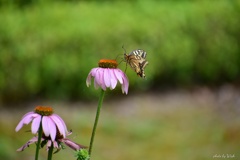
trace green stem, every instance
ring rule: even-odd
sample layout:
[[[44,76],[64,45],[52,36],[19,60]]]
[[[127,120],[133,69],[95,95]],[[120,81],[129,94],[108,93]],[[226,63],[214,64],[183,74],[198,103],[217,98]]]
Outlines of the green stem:
[[[51,160],[52,159],[53,149],[53,141],[51,145],[51,146],[48,151],[48,160]]]
[[[38,132],[38,140],[36,149],[35,160],[38,160],[39,153],[41,141],[42,135],[42,117],[41,120]]]
[[[90,144],[89,149],[89,155],[91,158],[91,154],[94,140],[96,130],[98,122],[98,121],[100,114],[101,109],[104,96],[105,92],[104,90],[101,90],[101,93],[99,99],[98,106],[95,118],[95,120],[92,132]]]

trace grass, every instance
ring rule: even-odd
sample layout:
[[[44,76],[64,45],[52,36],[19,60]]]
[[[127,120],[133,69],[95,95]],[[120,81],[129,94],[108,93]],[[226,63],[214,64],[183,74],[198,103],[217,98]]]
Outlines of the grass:
[[[169,160],[190,159],[199,160],[212,159],[214,155],[218,154],[222,155],[233,154],[235,158],[239,157],[240,129],[239,117],[236,108],[230,105],[226,105],[229,112],[221,112],[221,105],[218,104],[218,99],[215,99],[215,95],[209,96],[209,94],[204,95],[177,92],[169,94],[148,94],[124,97],[120,97],[120,100],[109,100],[104,102],[93,149],[92,155],[92,159],[97,160],[121,160],[119,159],[142,160],[148,159],[157,160],[162,159]],[[14,151],[32,137],[30,133],[26,133],[30,126],[25,127],[18,133],[13,132],[21,116],[26,112],[32,110],[31,108],[25,108],[24,110],[8,111],[1,112],[1,117],[0,122],[1,126],[0,137],[0,147],[3,152],[0,155],[0,159],[13,159],[18,160],[23,159],[27,160],[33,159],[35,148],[33,144],[23,152],[19,153]],[[88,146],[95,113],[96,103],[91,103],[85,104],[81,103],[47,102],[55,108],[55,112],[61,116],[66,121],[68,128],[73,130],[73,134],[69,138],[79,143]],[[68,157],[70,159],[75,159],[73,156],[74,152],[68,148],[60,152],[53,156],[53,159],[64,160]],[[46,159],[46,153],[44,149],[40,151],[41,155],[41,159]]]

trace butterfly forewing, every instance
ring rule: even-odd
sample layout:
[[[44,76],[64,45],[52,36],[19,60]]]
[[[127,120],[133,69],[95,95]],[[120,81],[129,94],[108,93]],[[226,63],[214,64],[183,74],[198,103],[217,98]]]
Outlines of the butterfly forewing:
[[[135,56],[139,56],[143,58],[144,60],[146,57],[146,52],[143,50],[140,49],[132,51],[129,55],[133,55],[134,53]]]

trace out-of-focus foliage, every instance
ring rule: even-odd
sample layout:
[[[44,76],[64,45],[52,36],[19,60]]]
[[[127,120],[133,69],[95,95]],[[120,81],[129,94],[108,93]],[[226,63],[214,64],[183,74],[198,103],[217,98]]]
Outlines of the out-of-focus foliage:
[[[221,84],[227,82],[238,83],[240,76],[240,21],[239,17],[240,11],[240,1],[228,1],[224,0],[208,1],[118,1],[111,2],[107,1],[102,2],[94,1],[54,1],[50,2],[44,1],[34,2],[30,0],[25,4],[21,1],[6,4],[1,0],[0,23],[0,102],[10,102],[27,99],[34,97],[76,99],[87,99],[95,95],[93,87],[87,89],[85,82],[88,72],[97,65],[98,60],[102,58],[116,58],[119,54],[123,56],[122,44],[128,52],[140,48],[146,50],[149,64],[146,68],[146,80],[141,79],[128,67],[127,72],[130,82],[130,94],[133,89],[144,89],[156,88],[166,85],[190,85],[202,83],[207,84]],[[119,67],[125,70],[125,63],[121,63]],[[120,55],[119,62],[124,57]]]

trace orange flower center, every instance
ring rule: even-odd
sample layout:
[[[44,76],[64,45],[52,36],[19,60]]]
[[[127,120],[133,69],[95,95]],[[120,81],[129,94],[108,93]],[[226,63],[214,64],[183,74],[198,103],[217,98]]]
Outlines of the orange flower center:
[[[117,68],[118,64],[116,60],[102,59],[98,62],[98,66],[102,68]]]
[[[43,116],[48,116],[53,114],[53,109],[51,107],[47,106],[37,106],[35,109],[35,113],[37,113]]]

